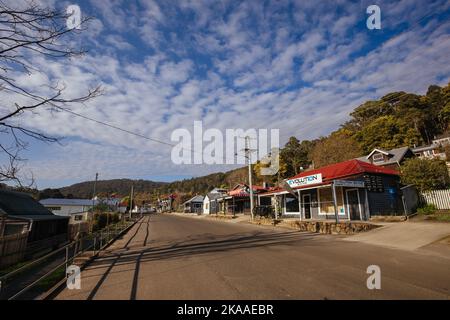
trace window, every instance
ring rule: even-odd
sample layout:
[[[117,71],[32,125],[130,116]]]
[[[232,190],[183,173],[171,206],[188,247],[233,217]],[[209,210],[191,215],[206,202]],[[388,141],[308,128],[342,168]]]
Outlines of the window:
[[[334,207],[333,197],[332,192],[332,188],[320,188],[319,190],[318,188],[320,203],[320,214],[335,214]],[[343,189],[340,187],[336,187],[336,198],[338,213],[342,215],[345,214],[345,210],[343,202]]]
[[[334,207],[332,195],[332,189],[330,188],[323,188],[318,190],[319,192],[320,209],[320,213],[325,214],[334,214]]]
[[[381,153],[375,153],[372,158],[374,162],[384,162],[384,155]]]
[[[75,221],[79,221],[83,220],[83,216],[81,215],[75,215],[74,218]]]
[[[61,207],[46,207],[48,210],[53,211],[57,211],[61,210]]]
[[[290,194],[286,194],[285,196],[286,208],[286,213],[290,213],[293,212],[298,213],[299,211],[299,206],[298,199],[294,197],[294,196]]]

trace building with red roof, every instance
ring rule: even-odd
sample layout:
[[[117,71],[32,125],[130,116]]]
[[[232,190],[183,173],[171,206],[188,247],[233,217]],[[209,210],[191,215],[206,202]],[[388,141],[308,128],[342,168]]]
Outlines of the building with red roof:
[[[246,184],[240,183],[235,186],[232,190],[228,191],[228,193],[222,197],[217,199],[219,206],[219,211],[225,213],[234,214],[241,213],[246,214],[250,214],[250,187]],[[256,196],[261,193],[268,191],[268,188],[261,186],[254,185],[252,186],[255,202],[257,201]]]
[[[269,191],[258,195],[258,204],[263,205],[271,205],[279,215],[290,216],[298,216],[303,220],[316,219],[368,220],[373,215],[398,215],[404,213],[401,195],[399,173],[394,170],[378,166],[356,159],[346,161],[304,172],[285,180],[284,187]]]

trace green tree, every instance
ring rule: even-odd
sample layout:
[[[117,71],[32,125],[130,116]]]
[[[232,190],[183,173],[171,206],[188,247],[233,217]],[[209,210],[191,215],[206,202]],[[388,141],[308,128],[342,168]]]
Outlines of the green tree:
[[[280,151],[280,156],[283,160],[283,162],[286,166],[285,175],[292,176],[300,173],[302,167],[307,169],[311,163],[309,155],[313,147],[313,142],[306,140],[301,142],[295,137],[290,137],[289,140],[284,147]]]
[[[315,169],[323,166],[340,162],[358,157],[362,155],[361,149],[359,145],[351,135],[346,130],[342,129],[331,134],[330,136],[322,138],[316,143],[311,153],[311,157],[314,162]]]
[[[445,161],[437,160],[432,160],[416,158],[406,160],[401,169],[401,180],[403,184],[413,184],[421,191],[446,188],[450,183],[449,173]]]
[[[55,189],[47,188],[38,192],[38,200],[46,199],[51,198],[64,198],[64,196],[60,191],[59,189]]]
[[[362,147],[364,152],[368,153],[375,148],[379,148],[390,149],[398,147],[407,146],[420,145],[423,141],[420,135],[413,127],[401,120],[393,116],[383,116],[378,118],[366,126],[360,131],[356,133],[355,137]]]
[[[450,145],[446,145],[448,146],[445,146],[444,150],[446,157],[447,161],[450,161]]]

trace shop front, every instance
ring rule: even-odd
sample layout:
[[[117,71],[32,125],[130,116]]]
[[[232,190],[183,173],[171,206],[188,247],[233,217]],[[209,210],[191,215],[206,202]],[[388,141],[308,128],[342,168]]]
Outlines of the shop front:
[[[283,188],[258,195],[259,203],[267,202],[267,197],[271,198],[271,202],[278,215],[289,217],[298,217],[303,220],[324,220],[333,219],[337,221],[342,220],[367,220],[373,215],[396,215],[404,213],[399,188],[399,178],[397,172],[389,169],[382,168],[357,160],[351,160],[344,162],[305,172],[286,180]]]

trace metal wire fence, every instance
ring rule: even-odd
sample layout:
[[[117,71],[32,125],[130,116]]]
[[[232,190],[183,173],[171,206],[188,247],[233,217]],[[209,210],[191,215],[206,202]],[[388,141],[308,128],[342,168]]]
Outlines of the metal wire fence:
[[[67,267],[75,263],[77,259],[88,259],[98,254],[98,252],[104,249],[113,241],[137,222],[141,217],[137,217],[130,220],[121,222],[108,226],[101,230],[71,242],[70,243],[39,258],[29,262],[0,277],[0,299],[4,300],[29,299],[33,299],[40,294],[44,292],[65,278]]]

